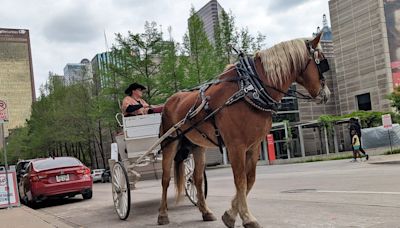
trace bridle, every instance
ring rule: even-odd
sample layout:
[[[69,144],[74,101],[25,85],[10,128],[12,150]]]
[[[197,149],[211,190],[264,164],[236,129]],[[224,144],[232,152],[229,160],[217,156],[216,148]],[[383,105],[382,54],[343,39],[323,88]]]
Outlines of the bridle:
[[[325,97],[325,78],[323,74],[330,69],[328,61],[325,57],[323,53],[317,48],[313,48],[311,42],[307,40],[305,43],[309,54],[309,58],[305,67],[301,71],[299,75],[303,75],[307,69],[312,59],[314,61],[317,67],[319,74],[319,78],[321,86],[319,91],[316,97]],[[274,90],[288,97],[293,97],[299,99],[310,101],[316,101],[317,99],[310,96],[297,91],[297,90],[290,89],[286,92],[272,86],[267,85],[260,83],[263,88],[262,90],[266,91],[266,87],[267,88]],[[243,52],[237,51],[234,47],[233,49],[238,55],[241,63],[244,61],[240,60],[246,58]],[[254,72],[245,72],[251,76],[259,79],[258,75]],[[275,106],[279,106],[277,101],[272,100]],[[323,57],[320,60],[319,56]]]
[[[307,40],[306,42],[306,46],[308,50],[309,54],[309,59],[306,65],[302,71],[300,73],[302,76],[307,69],[311,60],[315,60],[314,61],[317,67],[319,74],[319,78],[321,82],[321,87],[322,89],[325,85],[325,80],[326,80],[323,74],[324,73],[328,71],[330,69],[328,61],[325,57],[323,53],[317,48],[313,48],[311,43]],[[321,55],[322,59],[319,58],[319,55]]]

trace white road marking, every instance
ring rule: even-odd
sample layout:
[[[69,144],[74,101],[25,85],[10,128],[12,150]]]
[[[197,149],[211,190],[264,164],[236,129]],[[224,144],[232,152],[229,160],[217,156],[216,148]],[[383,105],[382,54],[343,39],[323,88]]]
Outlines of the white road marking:
[[[366,191],[343,191],[325,190],[317,190],[314,192],[323,193],[338,193],[355,194],[376,194],[393,195],[400,195],[400,192],[384,192]]]

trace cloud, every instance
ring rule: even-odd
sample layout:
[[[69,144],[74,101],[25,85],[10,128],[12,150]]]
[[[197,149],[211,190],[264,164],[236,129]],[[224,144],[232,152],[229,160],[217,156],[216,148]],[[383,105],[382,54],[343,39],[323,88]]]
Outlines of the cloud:
[[[75,4],[73,6],[69,7],[62,11],[60,11],[47,20],[47,23],[44,27],[43,31],[45,36],[49,41],[56,42],[76,43],[83,42],[89,42],[95,39],[99,36],[99,31],[101,31],[101,25],[98,19],[102,15],[93,15],[89,9],[85,5]]]
[[[304,4],[310,1],[311,0],[282,0],[276,1],[278,0],[272,0],[274,1],[269,1],[268,7],[268,11],[271,13],[275,13],[284,12],[289,10],[293,8]]]

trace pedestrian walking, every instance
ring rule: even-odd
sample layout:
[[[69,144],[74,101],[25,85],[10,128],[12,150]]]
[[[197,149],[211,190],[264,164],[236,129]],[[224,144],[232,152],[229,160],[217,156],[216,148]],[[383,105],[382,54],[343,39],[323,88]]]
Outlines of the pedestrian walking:
[[[351,161],[355,162],[357,161],[357,157],[359,157],[361,161],[361,158],[362,160],[360,153],[360,141],[358,136],[355,130],[353,130],[351,131],[352,139],[353,157],[353,160]]]
[[[351,139],[353,143],[353,138],[352,131],[354,130],[356,133],[358,137],[359,143],[359,152],[360,152],[365,156],[366,160],[369,160],[369,156],[367,152],[362,148],[361,137],[361,126],[358,121],[358,120],[354,118],[350,118],[349,122],[350,124],[349,128],[350,134]],[[353,148],[353,152],[354,154],[354,150]]]

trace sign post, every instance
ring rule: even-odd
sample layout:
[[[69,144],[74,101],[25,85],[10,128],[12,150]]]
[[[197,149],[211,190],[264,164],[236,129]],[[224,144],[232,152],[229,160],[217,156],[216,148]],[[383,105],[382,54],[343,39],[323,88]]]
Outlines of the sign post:
[[[4,162],[5,168],[5,180],[6,184],[5,188],[7,193],[8,207],[11,207],[10,200],[10,192],[9,183],[8,172],[7,153],[6,147],[5,132],[4,123],[7,122],[8,122],[8,111],[7,104],[5,100],[0,99],[0,121],[2,132],[2,137],[1,139],[3,143]]]
[[[390,146],[390,151],[392,154],[392,144],[391,140],[390,129],[392,129],[392,124],[391,115],[389,114],[384,114],[386,115],[382,115],[382,119],[383,125],[384,128],[388,129],[388,134]]]

